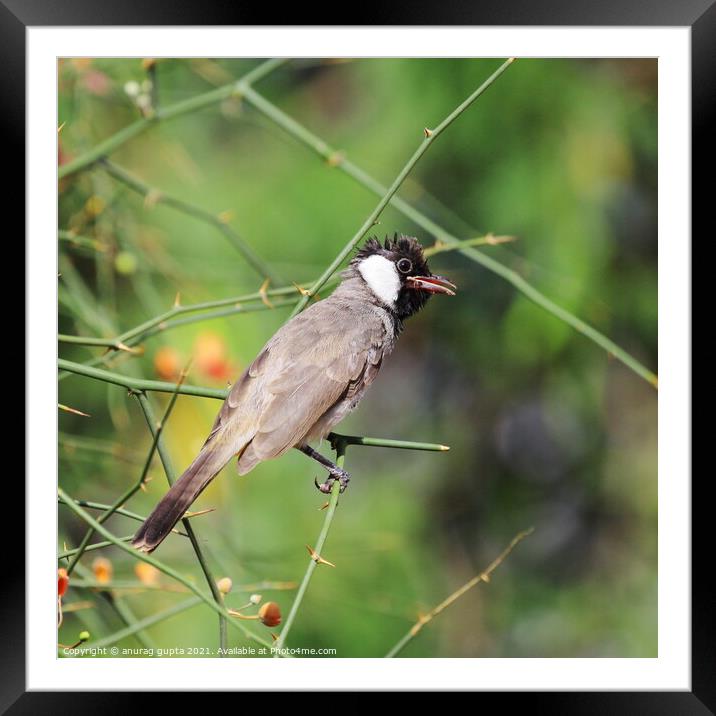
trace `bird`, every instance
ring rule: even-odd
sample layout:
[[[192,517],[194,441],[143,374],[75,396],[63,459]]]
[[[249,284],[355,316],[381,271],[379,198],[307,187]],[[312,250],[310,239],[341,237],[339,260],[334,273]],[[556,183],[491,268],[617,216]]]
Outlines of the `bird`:
[[[315,484],[322,493],[330,493],[336,479],[344,492],[351,475],[309,445],[321,440],[357,406],[392,351],[407,319],[422,309],[431,294],[455,295],[456,286],[443,277],[431,273],[418,238],[396,234],[391,238],[368,237],[342,272],[340,283],[330,296],[315,302],[287,322],[273,335],[230,390],[198,455],[155,507],[134,536],[131,544],[142,552],[150,552],[158,547],[213,478],[235,457],[239,475],[246,474],[262,461],[278,457],[295,447],[327,469],[327,480]]]

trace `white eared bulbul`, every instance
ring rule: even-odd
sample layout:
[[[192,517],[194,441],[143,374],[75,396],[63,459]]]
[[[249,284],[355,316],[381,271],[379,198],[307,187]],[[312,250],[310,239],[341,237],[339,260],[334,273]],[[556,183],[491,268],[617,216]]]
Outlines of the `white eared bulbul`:
[[[348,483],[349,474],[309,446],[309,442],[322,440],[359,403],[367,387],[373,382],[385,357],[392,351],[406,319],[421,309],[431,293],[453,295],[456,287],[441,276],[431,275],[420,244],[415,238],[395,235],[392,240],[368,239],[344,271],[341,282],[330,297],[314,303],[281,327],[232,387],[198,456],[169,490],[135,534],[132,545],[148,553],[157,547],[212,479],[234,457],[238,458],[238,474],[246,474],[259,462],[279,456],[295,447],[320,463],[329,472],[326,482],[318,486],[322,492],[330,492],[333,482],[339,479],[342,491]]]

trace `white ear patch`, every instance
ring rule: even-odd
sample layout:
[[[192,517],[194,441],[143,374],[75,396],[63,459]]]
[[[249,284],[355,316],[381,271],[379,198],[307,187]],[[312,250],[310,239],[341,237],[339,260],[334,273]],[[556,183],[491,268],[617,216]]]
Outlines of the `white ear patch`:
[[[359,264],[358,269],[364,279],[377,298],[388,307],[394,307],[400,288],[400,279],[394,263],[382,255],[374,254],[365,259]]]

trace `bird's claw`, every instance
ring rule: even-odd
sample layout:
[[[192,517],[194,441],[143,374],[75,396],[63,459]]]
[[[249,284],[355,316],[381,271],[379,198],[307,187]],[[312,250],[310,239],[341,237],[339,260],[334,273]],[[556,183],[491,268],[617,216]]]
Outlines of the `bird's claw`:
[[[316,477],[314,477],[314,484],[319,491],[325,494],[330,494],[335,481],[338,480],[340,484],[340,488],[339,492],[343,493],[347,487],[350,479],[350,474],[342,470],[341,474],[337,475],[330,474],[324,483],[319,483]]]
[[[331,492],[332,486],[332,480],[328,479],[323,483],[319,483],[316,477],[314,477],[314,483],[317,489],[322,493],[327,494]]]

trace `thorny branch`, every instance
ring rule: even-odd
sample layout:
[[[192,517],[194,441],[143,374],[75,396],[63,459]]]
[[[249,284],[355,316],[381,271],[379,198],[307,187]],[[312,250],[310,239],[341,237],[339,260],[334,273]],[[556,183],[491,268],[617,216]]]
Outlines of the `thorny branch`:
[[[480,237],[462,242],[396,195],[411,170],[437,137],[492,84],[514,60],[508,60],[434,129],[426,129],[424,139],[389,187],[385,187],[254,91],[252,84],[283,64],[285,60],[268,60],[237,81],[165,108],[154,108],[153,112],[99,143],[96,147],[59,168],[60,179],[101,162],[105,171],[150,201],[157,201],[216,226],[233,243],[261,276],[272,277],[271,270],[223,220],[188,203],[156,191],[105,158],[125,143],[157,123],[200,109],[232,96],[242,96],[269,119],[381,198],[374,210],[309,290],[294,286],[256,292],[246,296],[186,306],[179,305],[115,337],[59,336],[61,342],[103,347],[135,355],[141,352],[134,346],[155,333],[198,320],[244,311],[294,304],[293,315],[304,308],[320,289],[328,285],[337,269],[390,203],[439,241],[427,253],[457,250],[510,282],[526,296],[609,351],[637,373],[656,385],[656,377],[616,344],[538,292],[517,273],[478,251],[473,246],[500,243],[512,237]],[[261,644],[270,645],[250,631],[241,622],[230,618],[188,520],[183,520],[186,532],[194,547],[213,596],[204,595],[191,581],[153,557],[137,551],[107,530],[101,523],[114,512],[127,512],[121,507],[134,491],[134,487],[111,504],[97,521],[60,488],[58,498],[90,527],[79,548],[62,554],[77,563],[84,552],[95,546],[87,544],[94,531],[126,553],[157,568],[196,595],[184,603],[131,624],[124,629],[97,642],[111,644],[203,601],[219,615],[221,642],[224,646],[226,622]],[[58,367],[76,374],[125,387],[137,397],[153,435],[153,444],[142,474],[141,484],[155,449],[159,450],[170,485],[174,475],[161,440],[161,430],[178,394],[224,399],[228,391],[130,377],[60,358]],[[277,644],[284,646],[317,565],[325,561],[321,556],[338,504],[339,484],[336,480],[329,499],[323,525]],[[521,533],[486,570],[451,595],[418,622],[386,656],[394,656],[428,623],[469,589],[488,578],[527,532]],[[347,445],[356,445],[439,451],[449,449],[442,445],[333,434],[330,438],[337,452],[337,463],[342,466]],[[172,392],[172,400],[160,424],[156,424],[145,391]],[[78,246],[102,252],[102,244],[61,231],[59,237]],[[88,300],[83,305],[93,325],[103,331],[107,326]],[[262,301],[255,306],[244,306],[253,301]],[[272,303],[267,300],[268,296],[280,298]],[[176,317],[197,312],[199,316]],[[301,294],[297,301],[292,295],[297,291]]]

